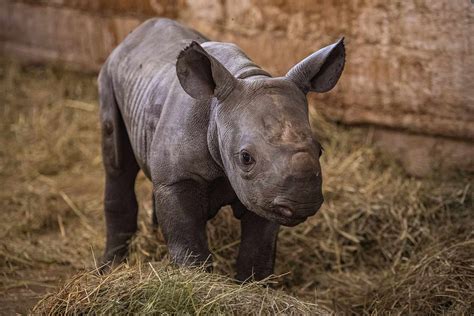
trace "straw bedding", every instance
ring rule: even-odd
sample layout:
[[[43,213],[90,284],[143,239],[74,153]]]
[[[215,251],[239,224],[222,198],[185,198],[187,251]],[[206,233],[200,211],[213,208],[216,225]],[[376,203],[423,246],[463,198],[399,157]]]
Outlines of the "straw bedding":
[[[312,109],[311,118],[315,133],[326,148],[322,158],[325,204],[318,214],[303,224],[293,228],[283,228],[280,233],[275,277],[267,281],[271,287],[260,284],[237,285],[231,280],[239,241],[239,225],[227,208],[208,224],[208,236],[214,259],[214,273],[210,274],[197,270],[178,269],[167,263],[166,250],[161,233],[151,228],[151,186],[141,174],[136,185],[140,205],[139,232],[131,244],[128,264],[103,277],[95,273],[95,261],[103,248],[104,225],[102,211],[103,173],[101,163],[96,84],[94,75],[80,74],[53,67],[22,66],[10,60],[1,60],[0,180],[2,184],[0,195],[0,291],[5,297],[0,302],[18,308],[32,307],[38,300],[38,296],[47,293],[35,306],[34,313],[147,313],[159,312],[193,314],[216,313],[250,314],[257,313],[313,314],[327,312],[367,314],[400,313],[431,314],[474,314],[474,226],[472,198],[472,173],[435,173],[424,180],[407,176],[392,158],[379,152],[371,144],[370,129],[341,127],[327,122]]]

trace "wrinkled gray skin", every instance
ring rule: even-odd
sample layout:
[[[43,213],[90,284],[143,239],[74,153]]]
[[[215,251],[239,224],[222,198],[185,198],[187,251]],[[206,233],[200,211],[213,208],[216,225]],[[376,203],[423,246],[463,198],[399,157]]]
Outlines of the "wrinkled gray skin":
[[[210,261],[205,225],[223,205],[231,205],[235,216],[240,219],[242,235],[237,263],[237,279],[245,280],[251,277],[261,279],[273,273],[277,236],[280,225],[295,226],[315,214],[323,202],[320,161],[321,145],[313,139],[309,123],[306,95],[309,91],[326,92],[334,87],[343,70],[345,53],[342,40],[311,55],[291,69],[284,77],[274,78],[256,65],[234,44],[207,41],[204,36],[171,20],[153,19],[145,22],[134,31],[113,51],[100,72],[99,82],[103,153],[106,176],[104,205],[107,229],[107,240],[103,263],[109,266],[124,260],[127,252],[127,243],[137,229],[137,202],[133,186],[140,168],[153,183],[154,222],[159,224],[165,237],[172,260],[179,264],[199,264]]]

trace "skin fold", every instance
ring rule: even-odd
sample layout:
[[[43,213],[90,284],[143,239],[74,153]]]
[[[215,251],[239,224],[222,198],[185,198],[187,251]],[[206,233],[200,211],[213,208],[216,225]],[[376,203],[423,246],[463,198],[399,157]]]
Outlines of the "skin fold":
[[[296,65],[283,77],[274,78],[255,64],[234,44],[210,41],[197,32],[169,19],[152,19],[145,22],[130,34],[112,53],[103,66],[99,76],[100,113],[104,167],[106,175],[104,205],[107,229],[106,249],[103,259],[104,267],[120,263],[126,257],[128,242],[137,229],[137,204],[134,188],[136,174],[141,169],[153,184],[154,222],[160,226],[165,237],[171,258],[176,264],[193,265],[211,262],[206,235],[206,222],[215,216],[222,206],[231,205],[235,216],[240,219],[242,235],[237,263],[237,280],[262,279],[273,273],[279,225],[295,226],[315,214],[323,202],[321,168],[319,163],[322,147],[312,136],[308,118],[307,92],[327,92],[335,86],[343,70],[345,57],[343,40],[319,50]]]

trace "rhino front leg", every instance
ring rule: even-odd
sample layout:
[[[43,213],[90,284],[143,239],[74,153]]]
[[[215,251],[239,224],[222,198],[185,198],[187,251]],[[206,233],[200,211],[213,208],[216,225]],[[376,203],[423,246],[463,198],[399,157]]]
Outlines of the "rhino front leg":
[[[267,220],[248,210],[239,202],[232,205],[234,210],[241,214],[241,241],[237,263],[237,272],[236,279],[240,281],[244,281],[252,279],[260,280],[265,278],[274,273],[274,268],[277,238],[279,229],[279,224]]]
[[[170,256],[172,261],[180,265],[195,266],[206,264],[208,270],[211,269],[212,258],[208,246],[206,232],[206,228],[208,204],[207,188],[192,180],[188,180],[168,186],[156,185],[154,187],[155,208],[156,218],[163,232],[168,248]]]

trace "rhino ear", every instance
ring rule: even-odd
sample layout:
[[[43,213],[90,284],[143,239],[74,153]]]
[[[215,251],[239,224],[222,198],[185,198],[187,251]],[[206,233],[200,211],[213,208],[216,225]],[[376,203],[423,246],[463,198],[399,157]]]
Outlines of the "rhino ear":
[[[323,93],[329,91],[335,86],[341,75],[345,64],[345,57],[344,38],[341,38],[339,41],[331,45],[325,47],[312,54],[290,69],[286,76],[288,78],[294,82],[305,94],[310,91]]]
[[[233,89],[235,85],[236,79],[222,64],[204,50],[197,42],[194,41],[182,51],[181,51],[177,59],[176,70],[180,84],[187,94],[196,99],[201,100],[209,99],[214,96],[221,101],[225,99]]]

